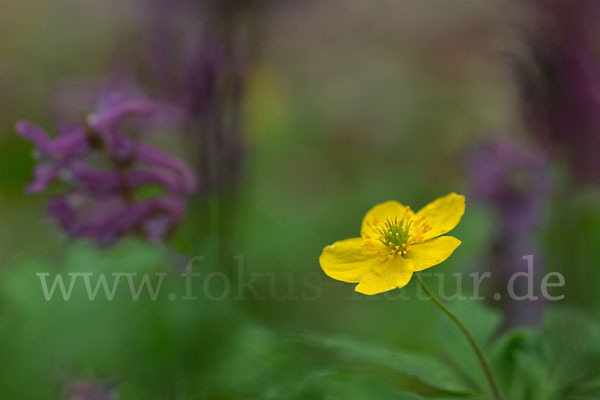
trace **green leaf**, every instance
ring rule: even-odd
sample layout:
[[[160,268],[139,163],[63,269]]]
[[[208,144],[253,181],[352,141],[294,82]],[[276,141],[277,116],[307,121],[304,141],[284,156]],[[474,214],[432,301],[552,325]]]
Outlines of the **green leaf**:
[[[464,335],[451,319],[444,315],[440,315],[438,332],[443,352],[465,381],[474,389],[478,391],[488,391],[488,384],[478,359],[472,347]],[[493,335],[498,329],[502,321],[500,313],[475,301],[457,301],[448,305],[448,306],[468,329],[477,343],[484,352]]]
[[[264,395],[259,397],[263,399],[284,400],[303,400],[308,398],[313,400],[317,400],[321,399],[326,400],[334,399],[345,400],[362,400],[366,398],[401,400],[424,400],[422,396],[409,392],[398,392],[390,383],[368,377],[363,375],[345,371],[333,371],[319,371],[316,373],[311,373],[303,379],[301,384],[293,386],[281,391],[275,396],[268,397]]]
[[[403,350],[392,349],[345,338],[328,338],[312,335],[294,336],[296,340],[330,351],[333,351],[347,358],[389,368],[402,374],[416,378],[426,385],[445,391],[459,393],[469,393],[468,389],[445,363],[429,355],[415,353]]]
[[[571,308],[553,308],[548,310],[546,317],[538,329],[523,329],[506,333],[500,337],[493,348],[491,360],[494,371],[501,385],[505,397],[511,399],[554,400],[598,398],[599,387],[597,383],[597,377],[600,370],[600,354],[597,337],[600,337],[597,322],[592,320],[579,310]]]
[[[528,386],[523,373],[518,370],[520,356],[526,349],[527,344],[536,333],[531,330],[522,328],[517,330],[509,331],[504,334],[496,340],[490,352],[489,360],[495,376],[500,387],[505,397],[512,399],[525,399],[528,391]]]
[[[531,341],[527,357],[536,359],[539,366],[536,372],[535,383],[536,399],[564,399],[570,397],[574,399],[580,394],[581,398],[586,398],[580,388],[584,387],[589,382],[597,379],[600,363],[600,349],[598,341],[600,334],[600,329],[597,322],[586,315],[583,311],[569,307],[557,307],[548,311],[539,332],[538,336]],[[523,369],[525,374],[529,366],[524,365]]]

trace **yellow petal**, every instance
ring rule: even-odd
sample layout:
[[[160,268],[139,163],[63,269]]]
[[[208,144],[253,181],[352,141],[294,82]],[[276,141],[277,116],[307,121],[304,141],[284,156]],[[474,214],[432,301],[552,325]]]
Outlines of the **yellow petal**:
[[[452,230],[459,222],[465,210],[465,197],[455,193],[451,193],[435,200],[416,213],[415,218],[418,219],[425,216],[425,223],[433,228],[423,235],[423,239],[426,240],[439,236]]]
[[[363,247],[365,240],[361,238],[352,238],[333,243],[333,244],[324,248],[319,259],[320,264],[325,273],[332,278],[340,281],[354,283],[359,282],[364,275],[371,271],[374,266],[379,262],[376,255],[368,255],[358,250]]]
[[[398,202],[392,200],[376,205],[368,211],[362,221],[361,234],[364,238],[367,235],[379,235],[373,227],[382,223],[387,219],[393,220],[396,216],[400,220],[403,218],[407,210],[405,206]],[[414,214],[410,208],[408,210],[409,217],[412,218]]]
[[[355,287],[355,291],[368,295],[374,295],[405,286],[410,280],[413,274],[412,261],[401,257],[394,257],[394,259],[387,262],[363,276],[359,284]]]
[[[420,271],[439,264],[447,259],[461,243],[460,239],[450,236],[442,236],[430,240],[421,244],[417,244],[413,245],[410,251],[406,254],[405,258],[413,262],[414,271]]]

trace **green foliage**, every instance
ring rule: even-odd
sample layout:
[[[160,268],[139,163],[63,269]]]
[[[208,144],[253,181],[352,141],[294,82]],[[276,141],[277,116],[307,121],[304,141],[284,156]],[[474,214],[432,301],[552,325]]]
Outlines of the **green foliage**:
[[[166,399],[174,392],[178,399],[271,399],[275,400],[380,398],[406,400],[434,399],[443,400],[484,400],[490,398],[486,382],[473,351],[456,326],[443,314],[439,315],[437,336],[424,353],[389,344],[314,333],[288,335],[288,330],[261,323],[243,308],[243,302],[213,301],[200,295],[193,301],[179,301],[186,294],[186,281],[179,276],[177,260],[153,246],[135,241],[128,241],[108,250],[84,244],[70,246],[55,259],[21,256],[3,271],[0,287],[0,349],[5,365],[10,365],[11,374],[0,374],[0,386],[3,397],[14,399],[51,399],[68,380],[104,380],[115,384],[122,400]],[[449,306],[469,329],[486,354],[506,400],[575,400],[597,398],[600,394],[600,325],[579,309],[551,308],[540,327],[497,333],[502,319],[497,311],[483,306],[480,301],[454,301]],[[141,274],[167,274],[155,301],[146,290],[136,300],[132,300],[127,279],[118,283],[113,300],[108,300],[101,288],[94,301],[90,301],[84,284],[75,285],[70,299],[66,302],[58,291],[49,302],[44,297],[40,279],[35,273],[49,273],[48,283],[58,274],[80,273],[138,273],[135,283],[139,287]],[[93,289],[97,281],[95,274],[90,283]],[[155,288],[158,282],[154,277],[151,283]],[[203,273],[214,271],[207,266]],[[176,300],[168,299],[174,293]]]
[[[598,323],[577,309],[559,308],[549,312],[541,328],[525,342],[526,346],[521,351],[517,352],[517,363],[516,368],[521,375],[523,380],[529,384],[527,392],[531,394],[529,398],[536,400],[546,399],[550,400],[588,398],[597,398],[600,394],[598,387],[595,383],[600,372],[600,332]]]
[[[597,377],[600,372],[600,332],[598,322],[593,320],[577,309],[551,309],[542,325],[536,329],[522,329],[510,331],[493,338],[501,321],[498,313],[470,300],[452,304],[452,309],[472,332],[475,339],[484,349],[506,400],[541,400],[590,399],[600,397],[600,382]],[[485,378],[471,348],[455,326],[445,316],[440,320],[439,341],[442,345],[442,353],[440,358],[412,353],[399,349],[381,347],[346,338],[334,338],[309,335],[300,336],[298,341],[336,353],[341,357],[359,364],[364,363],[383,366],[404,375],[416,377],[424,384],[439,391],[420,390],[426,398],[447,399],[491,399]],[[453,397],[443,392],[463,392]]]
[[[469,388],[463,384],[453,372],[450,367],[432,356],[405,351],[398,349],[392,349],[356,341],[345,338],[341,339],[327,338],[315,336],[300,336],[299,340],[340,354],[344,357],[352,359],[358,362],[364,362],[389,368],[404,375],[415,377],[425,384],[442,391],[463,393],[469,392]]]
[[[165,276],[156,300],[152,299],[148,291],[142,290],[137,301],[132,299],[128,280],[124,278],[118,281],[113,299],[109,300],[101,288],[93,301],[89,299],[82,278],[78,277],[70,298],[65,300],[57,288],[51,300],[46,300],[37,273],[48,273],[48,287],[58,273],[62,275],[68,288],[69,273],[93,273],[90,287],[95,288],[99,272],[108,276],[109,288],[113,283],[111,272],[135,274],[133,283],[138,291],[144,274],[149,274],[151,285],[158,290],[157,273],[173,270],[170,261],[156,247],[139,242],[129,241],[108,250],[98,249],[90,245],[73,245],[60,259],[51,261],[29,257],[17,262],[3,273],[0,288],[0,302],[3,311],[0,317],[0,351],[6,364],[11,366],[12,374],[0,374],[0,387],[13,398],[28,398],[45,399],[64,382],[73,379],[104,379],[118,381],[124,380],[144,387],[167,388],[175,380],[192,380],[200,378],[225,349],[238,320],[228,301],[213,302],[199,296],[197,301],[171,301],[167,295],[175,294],[177,300],[185,295],[185,283],[177,273]]]
[[[443,315],[438,324],[438,333],[439,341],[442,347],[442,355],[452,367],[453,371],[459,375],[471,389],[479,392],[488,390],[488,384],[476,355],[471,346],[463,334],[449,318]],[[502,319],[498,312],[490,308],[481,306],[480,302],[465,300],[452,303],[448,306],[454,314],[459,318],[471,333],[475,340],[481,348],[485,349],[489,343],[492,337],[499,327]]]

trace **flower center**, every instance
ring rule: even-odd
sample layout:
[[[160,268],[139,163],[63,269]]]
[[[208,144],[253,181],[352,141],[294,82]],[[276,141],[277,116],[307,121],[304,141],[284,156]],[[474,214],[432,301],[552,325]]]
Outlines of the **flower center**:
[[[425,222],[426,214],[416,219],[412,218],[409,207],[407,207],[403,216],[396,216],[392,219],[387,219],[382,222],[375,219],[365,222],[372,232],[363,232],[363,237],[366,238],[364,251],[368,254],[377,254],[381,261],[393,259],[395,255],[405,256],[414,244],[423,243],[424,239],[423,235],[432,229]],[[378,242],[384,245],[386,249],[382,249]]]
[[[395,216],[393,220],[389,219],[386,220],[381,227],[377,228],[377,230],[380,235],[378,239],[381,243],[391,248],[397,248],[401,250],[408,246],[408,242],[411,237],[410,231],[413,221],[403,217],[400,221]]]

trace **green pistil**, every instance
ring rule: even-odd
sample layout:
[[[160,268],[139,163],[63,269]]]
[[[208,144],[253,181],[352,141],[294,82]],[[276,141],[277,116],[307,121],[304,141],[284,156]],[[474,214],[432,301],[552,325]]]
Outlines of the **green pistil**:
[[[398,221],[396,217],[394,220],[387,219],[384,224],[383,228],[378,229],[378,231],[382,237],[379,239],[381,243],[389,247],[401,246],[408,243],[408,240],[410,236],[410,227],[412,224],[412,220],[405,224],[405,219]]]

